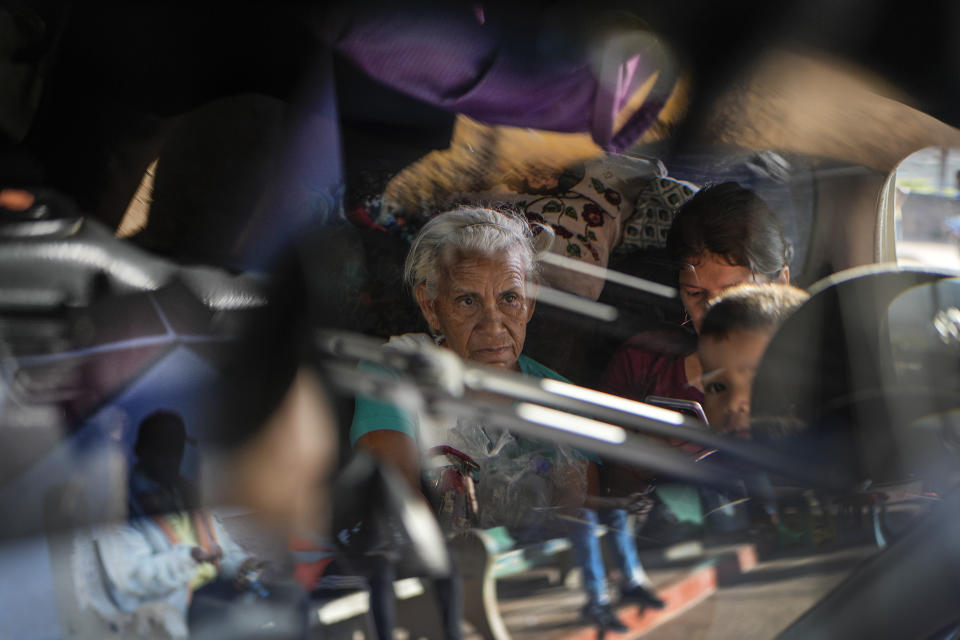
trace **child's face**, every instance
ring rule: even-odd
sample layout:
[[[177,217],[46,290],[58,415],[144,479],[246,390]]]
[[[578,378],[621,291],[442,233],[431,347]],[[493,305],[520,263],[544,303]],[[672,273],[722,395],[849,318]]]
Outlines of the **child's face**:
[[[705,396],[704,411],[712,429],[745,438],[750,438],[750,406],[752,382],[765,349],[771,337],[770,331],[756,331],[735,331],[722,338],[711,336],[701,338],[698,352],[703,368],[703,380]]]

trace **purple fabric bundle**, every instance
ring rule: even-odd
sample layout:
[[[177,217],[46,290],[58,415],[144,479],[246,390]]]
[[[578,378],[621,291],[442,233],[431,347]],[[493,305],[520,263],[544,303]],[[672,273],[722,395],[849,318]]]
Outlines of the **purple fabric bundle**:
[[[675,84],[675,78],[658,64],[659,45],[647,33],[621,28],[593,38],[594,47],[572,39],[568,51],[543,45],[545,38],[515,39],[507,30],[481,18],[468,6],[417,11],[382,11],[345,20],[345,25],[332,39],[332,47],[377,80],[428,103],[489,123],[531,127],[562,132],[590,132],[596,143],[608,151],[621,152],[634,142],[657,118]],[[614,121],[635,91],[658,70],[661,75],[645,103],[615,132]]]

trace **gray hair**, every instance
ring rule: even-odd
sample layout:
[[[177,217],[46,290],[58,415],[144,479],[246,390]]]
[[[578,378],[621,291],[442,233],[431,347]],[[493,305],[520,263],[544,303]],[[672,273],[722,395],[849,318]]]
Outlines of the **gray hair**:
[[[404,280],[413,292],[422,283],[431,297],[436,296],[436,284],[443,256],[452,252],[475,253],[490,256],[519,247],[528,280],[537,280],[539,275],[537,239],[524,218],[517,214],[497,211],[485,208],[464,206],[434,217],[422,228],[413,241],[404,265]],[[552,243],[553,235],[551,228],[543,227],[546,233],[541,234]]]

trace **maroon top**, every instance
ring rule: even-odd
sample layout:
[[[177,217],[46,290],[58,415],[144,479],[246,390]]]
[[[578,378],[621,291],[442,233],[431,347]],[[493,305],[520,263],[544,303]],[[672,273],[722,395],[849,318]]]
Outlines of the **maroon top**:
[[[651,395],[696,401],[702,404],[704,400],[703,392],[689,385],[685,374],[684,357],[696,351],[696,335],[679,327],[670,329],[647,331],[636,334],[620,347],[609,362],[601,380],[601,390],[634,400],[641,401]],[[627,465],[613,464],[600,466],[600,483],[602,492],[606,495],[627,495],[638,490],[650,480]],[[697,445],[690,445],[680,440],[670,440],[670,444],[695,454],[702,449]]]
[[[690,385],[685,372],[684,358],[696,351],[696,335],[680,328],[672,330],[645,331],[635,335],[618,349],[605,370],[601,383],[603,390],[624,397],[640,401],[651,395],[696,401],[702,404],[705,397],[700,390]]]

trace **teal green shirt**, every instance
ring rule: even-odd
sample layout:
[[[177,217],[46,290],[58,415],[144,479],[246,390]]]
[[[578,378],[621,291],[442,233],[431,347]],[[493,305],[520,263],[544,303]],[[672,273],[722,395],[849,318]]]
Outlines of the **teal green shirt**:
[[[349,434],[351,446],[355,446],[357,440],[366,433],[379,430],[390,430],[404,433],[419,441],[419,421],[418,417],[390,403],[367,396],[357,396],[354,415]],[[522,354],[518,360],[519,369],[524,375],[536,378],[548,378],[568,382],[569,380],[547,367]],[[360,363],[359,368],[366,371],[383,373],[399,379],[399,375],[396,371],[371,363]]]

